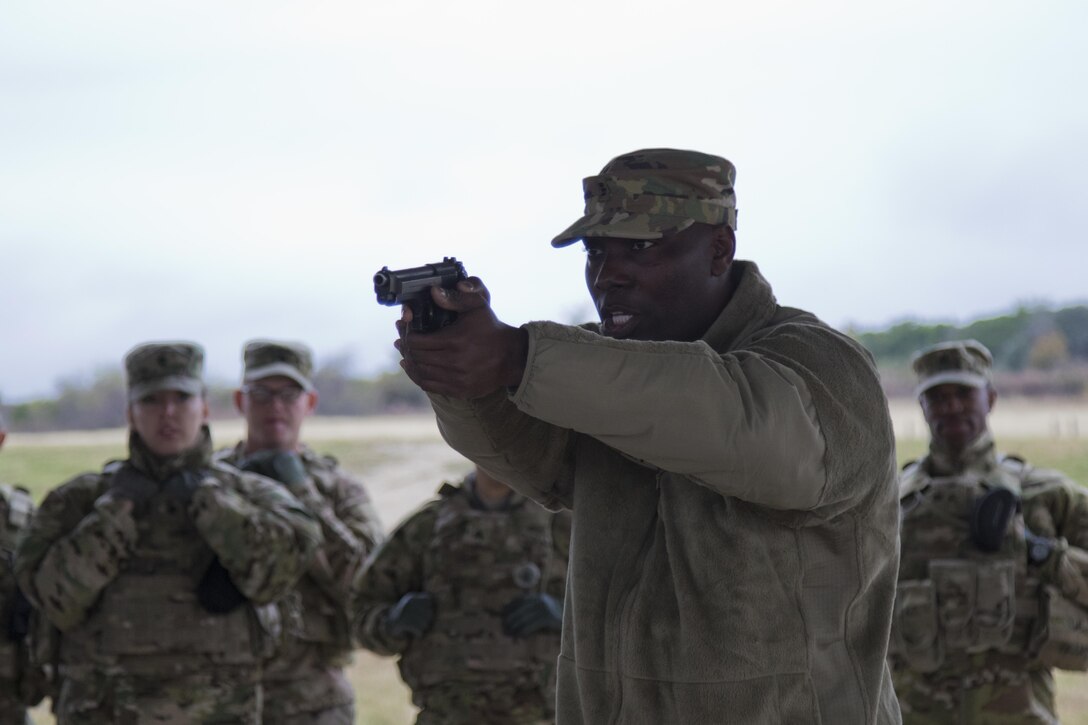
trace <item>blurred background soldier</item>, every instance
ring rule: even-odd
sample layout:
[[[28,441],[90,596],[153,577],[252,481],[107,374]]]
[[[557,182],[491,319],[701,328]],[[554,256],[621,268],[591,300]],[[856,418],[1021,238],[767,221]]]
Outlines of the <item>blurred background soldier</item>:
[[[1081,572],[1088,569],[1088,493],[1056,471],[1039,469],[1018,458],[998,454],[987,421],[997,396],[991,381],[992,358],[988,350],[975,340],[947,342],[919,351],[913,361],[921,407],[931,432],[930,453],[905,468],[901,477],[902,553],[890,651],[894,680],[905,724],[999,724],[1057,723],[1051,667],[1079,670],[1088,669],[1088,587]]]
[[[356,635],[362,645],[382,655],[400,655],[399,669],[420,711],[418,725],[455,725],[551,723],[554,717],[555,673],[570,534],[570,512],[552,513],[514,492],[479,468],[459,485],[443,484],[437,498],[407,518],[372,556],[356,586]]]
[[[102,472],[82,475],[48,493],[16,551],[15,572],[21,588],[57,629],[55,653],[60,683],[54,707],[59,723],[260,723],[260,660],[270,654],[277,622],[275,607],[267,604],[291,590],[321,539],[319,526],[292,495],[268,479],[211,462],[211,443],[202,373],[204,351],[192,343],[143,344],[126,354],[130,458],[108,464]]]
[[[315,410],[318,398],[311,380],[313,366],[310,349],[298,343],[257,340],[247,343],[243,351],[244,371],[242,389],[235,392],[234,403],[247,421],[246,439],[230,450],[220,452],[216,457],[244,470],[256,472],[282,482],[321,524],[325,540],[296,589],[279,602],[284,634],[275,658],[264,665],[264,723],[286,724],[349,725],[354,724],[354,692],[342,668],[350,662],[351,642],[349,616],[351,584],[369,553],[382,538],[382,528],[366,489],[331,457],[318,455],[299,440],[303,420]]]
[[[37,704],[44,695],[45,677],[40,668],[32,667],[28,659],[27,637],[29,632],[32,610],[29,602],[17,587],[12,566],[15,547],[19,537],[29,523],[34,511],[33,501],[26,488],[0,483],[0,628],[0,723],[18,724],[29,721],[25,706]],[[0,413],[0,449],[6,437],[6,423]]]

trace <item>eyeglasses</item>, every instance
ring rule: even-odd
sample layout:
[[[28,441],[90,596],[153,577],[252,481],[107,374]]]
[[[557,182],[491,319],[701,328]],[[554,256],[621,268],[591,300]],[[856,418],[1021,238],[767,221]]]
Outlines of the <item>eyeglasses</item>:
[[[285,404],[291,404],[298,400],[304,391],[301,387],[295,386],[287,386],[279,388],[272,388],[260,385],[248,385],[243,388],[243,392],[254,402],[260,404],[270,404],[273,400],[278,399]]]

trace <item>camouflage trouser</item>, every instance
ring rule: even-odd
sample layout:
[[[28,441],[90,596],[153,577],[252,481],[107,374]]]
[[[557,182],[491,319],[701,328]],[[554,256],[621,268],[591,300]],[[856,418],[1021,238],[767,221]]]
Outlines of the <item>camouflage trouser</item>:
[[[421,709],[415,725],[552,725],[554,721],[554,706],[541,691],[517,689],[499,684],[489,684],[469,685],[464,684],[430,689],[420,697],[414,698]]]
[[[354,704],[347,704],[323,709],[316,711],[306,712],[280,716],[267,710],[263,719],[264,725],[354,725],[355,721]]]
[[[213,674],[176,676],[159,680],[143,677],[112,678],[100,675],[84,680],[67,678],[62,681],[55,709],[58,725],[180,725],[203,724],[260,725],[261,697],[260,684],[245,676]]]
[[[354,691],[342,668],[330,666],[301,667],[294,678],[266,677],[262,682],[264,698],[263,721],[264,725],[354,725]]]
[[[0,680],[0,723],[18,725],[30,722],[27,713],[27,709],[15,691],[17,685],[13,680]]]

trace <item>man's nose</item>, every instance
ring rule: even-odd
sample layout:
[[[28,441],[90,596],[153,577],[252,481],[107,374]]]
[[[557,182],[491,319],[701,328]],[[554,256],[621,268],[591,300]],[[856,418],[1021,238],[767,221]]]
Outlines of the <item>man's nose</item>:
[[[602,290],[629,285],[631,281],[629,266],[622,254],[606,252],[602,254],[594,281],[594,286]]]

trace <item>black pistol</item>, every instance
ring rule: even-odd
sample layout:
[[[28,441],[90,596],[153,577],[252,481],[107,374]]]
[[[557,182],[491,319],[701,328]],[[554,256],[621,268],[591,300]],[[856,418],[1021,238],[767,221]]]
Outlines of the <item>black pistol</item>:
[[[432,332],[450,324],[456,319],[456,313],[439,307],[432,301],[431,287],[438,286],[448,289],[454,288],[457,282],[468,277],[462,264],[453,257],[445,257],[442,262],[394,271],[385,266],[374,275],[374,286],[378,303],[389,306],[408,305],[413,315],[408,329],[413,332]]]

